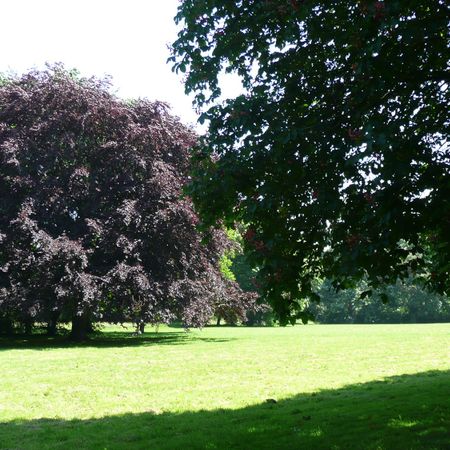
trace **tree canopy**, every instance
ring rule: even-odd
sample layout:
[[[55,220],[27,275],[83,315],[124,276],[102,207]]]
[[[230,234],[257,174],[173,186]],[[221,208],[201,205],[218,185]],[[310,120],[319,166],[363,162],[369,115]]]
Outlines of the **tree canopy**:
[[[189,160],[188,150],[196,141],[196,135],[169,113],[166,104],[144,100],[125,102],[110,94],[107,81],[81,78],[76,73],[57,66],[44,72],[33,71],[22,76],[4,81],[0,87],[0,317],[22,322],[45,321],[54,326],[57,321],[72,322],[72,331],[82,339],[89,322],[102,321],[120,322],[128,320],[157,323],[179,319],[187,326],[203,326],[219,307],[222,311],[233,310],[238,317],[245,317],[245,311],[254,301],[254,294],[244,294],[235,283],[224,278],[219,271],[219,257],[230,245],[225,232],[211,229],[207,245],[202,244],[202,237],[196,230],[198,219],[190,199],[181,195],[188,176]]]
[[[194,93],[194,104],[201,112],[200,121],[208,121],[208,132],[194,153],[195,169],[189,191],[205,226],[238,223],[247,224],[246,246],[251,259],[259,268],[259,283],[271,300],[283,324],[302,316],[300,297],[318,297],[313,291],[313,280],[319,277],[331,278],[336,288],[352,287],[357,280],[367,276],[373,288],[408,276],[413,271],[423,271],[423,279],[439,291],[448,290],[450,251],[450,165],[448,105],[449,101],[448,48],[449,5],[443,0],[376,1],[308,0],[186,0],[180,3],[175,21],[183,26],[173,46],[171,60],[175,71],[184,73],[186,93]],[[221,99],[221,75],[232,72],[241,77],[244,93],[234,98]],[[370,288],[362,295],[370,295]]]

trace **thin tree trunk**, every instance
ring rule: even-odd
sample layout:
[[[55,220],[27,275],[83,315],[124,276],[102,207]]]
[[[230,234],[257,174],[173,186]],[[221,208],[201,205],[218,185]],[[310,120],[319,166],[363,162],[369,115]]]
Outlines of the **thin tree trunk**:
[[[32,334],[33,324],[33,320],[30,318],[26,318],[23,323],[24,325],[24,330],[26,335],[30,335]]]
[[[47,335],[51,337],[52,337],[56,336],[57,332],[57,322],[51,319],[47,324]]]
[[[216,326],[220,326],[221,318],[219,315],[217,318]]]
[[[59,314],[59,312],[53,312],[51,315],[49,320],[47,324],[47,335],[50,336],[56,336],[57,332],[57,326]]]
[[[144,334],[145,328],[145,322],[141,321],[139,325],[139,330],[141,334]]]

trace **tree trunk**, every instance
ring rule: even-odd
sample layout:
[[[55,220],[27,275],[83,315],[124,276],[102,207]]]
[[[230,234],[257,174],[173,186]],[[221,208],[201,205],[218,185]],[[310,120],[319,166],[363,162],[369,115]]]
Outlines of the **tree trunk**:
[[[49,320],[47,324],[47,335],[50,336],[56,336],[57,332],[57,326],[59,314],[59,312],[53,312],[51,315]]]
[[[51,319],[47,324],[47,335],[51,337],[52,337],[56,336],[57,332],[57,322]]]
[[[0,334],[3,334],[8,336],[12,336],[14,334],[14,330],[13,321],[7,316],[3,316],[5,317],[0,317]]]
[[[216,326],[220,326],[221,318],[219,315],[217,318]]]
[[[89,328],[89,320],[87,314],[80,315],[75,315],[72,319],[72,326],[70,335],[70,339],[76,341],[83,341],[87,339]]]
[[[139,326],[139,330],[141,334],[143,334],[145,330],[145,322],[141,321],[143,322],[140,322]]]
[[[30,335],[32,334],[33,324],[33,320],[30,318],[25,318],[23,322],[24,327],[24,331],[26,335]]]

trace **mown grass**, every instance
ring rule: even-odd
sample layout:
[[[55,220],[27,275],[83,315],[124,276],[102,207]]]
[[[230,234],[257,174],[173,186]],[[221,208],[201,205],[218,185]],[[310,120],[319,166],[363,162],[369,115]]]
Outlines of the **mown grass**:
[[[213,327],[187,333],[180,329],[164,327],[158,332],[136,337],[118,327],[108,327],[103,334],[84,344],[69,344],[64,340],[39,337],[31,339],[0,340],[0,449],[7,449],[309,449],[450,449],[450,324],[428,325],[322,325],[281,328],[243,328]]]

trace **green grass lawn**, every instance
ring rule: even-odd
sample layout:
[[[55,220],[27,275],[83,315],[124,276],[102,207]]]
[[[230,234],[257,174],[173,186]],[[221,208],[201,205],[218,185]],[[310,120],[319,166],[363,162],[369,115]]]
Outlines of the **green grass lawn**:
[[[159,332],[136,337],[119,327],[108,327],[102,335],[85,344],[72,346],[61,339],[0,339],[0,449],[257,449],[450,449],[450,324],[428,325],[317,325],[282,328],[249,328],[213,327],[187,333],[181,329],[162,327]]]

